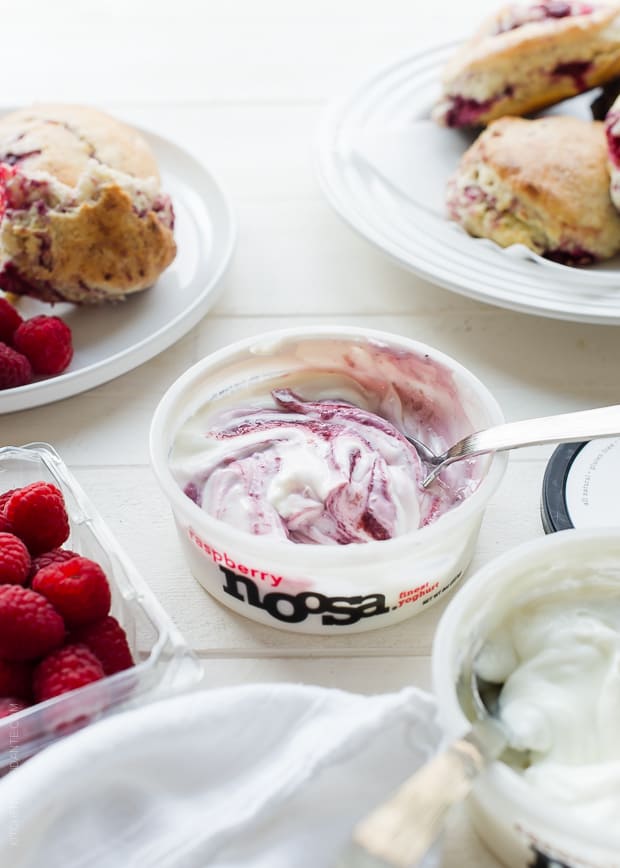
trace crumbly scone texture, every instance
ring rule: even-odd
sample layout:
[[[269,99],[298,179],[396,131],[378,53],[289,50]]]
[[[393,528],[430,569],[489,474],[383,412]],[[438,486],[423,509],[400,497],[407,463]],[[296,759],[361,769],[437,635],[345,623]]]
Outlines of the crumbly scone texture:
[[[8,160],[12,162],[21,155],[28,155],[25,159],[17,160],[19,165],[31,171],[45,171],[68,186],[75,186],[91,158],[113,169],[138,178],[159,178],[158,166],[149,146],[140,134],[118,120],[90,107],[56,104],[46,104],[18,110],[0,118],[0,162]]]
[[[433,111],[433,117],[439,124],[451,126],[484,125],[497,118],[507,115],[523,115],[551,105],[586,90],[606,83],[620,75],[620,3],[594,9],[591,13],[526,23],[514,29],[497,33],[498,22],[511,12],[507,6],[486,22],[478,32],[445,67],[442,79],[442,95]],[[455,101],[470,103],[470,118],[461,123],[455,110]]]
[[[463,156],[456,173],[449,183],[447,200],[450,216],[457,221],[472,235],[491,239],[503,247],[521,243],[538,253],[576,263],[608,258],[620,251],[620,216],[610,200],[604,125],[600,122],[586,122],[573,117],[551,116],[535,120],[508,117],[496,120],[485,129]]]
[[[47,301],[68,301],[78,304],[93,304],[118,299],[151,286],[176,255],[171,213],[153,209],[160,188],[157,163],[147,143],[135,130],[97,110],[81,106],[43,105],[14,112],[0,119],[0,160],[35,185],[47,177],[64,191],[65,200],[59,206],[15,212],[7,210],[0,224],[0,256],[4,264],[0,274],[0,288]],[[91,181],[88,196],[79,192],[84,179]],[[65,198],[75,190],[75,200]]]
[[[611,106],[605,120],[608,154],[608,168],[610,176],[610,193],[612,201],[617,210],[620,211],[620,97],[618,97]]]

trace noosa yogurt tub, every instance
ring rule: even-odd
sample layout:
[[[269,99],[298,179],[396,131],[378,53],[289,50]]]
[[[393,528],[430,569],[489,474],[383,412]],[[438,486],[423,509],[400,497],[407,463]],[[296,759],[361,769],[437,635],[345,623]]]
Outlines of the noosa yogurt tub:
[[[473,458],[450,466],[427,490],[421,484],[427,470],[404,434],[412,434],[439,453],[468,433],[503,421],[500,409],[485,387],[460,364],[431,348],[399,336],[363,329],[316,327],[267,334],[227,348],[202,360],[171,386],[156,411],[150,435],[153,467],[173,510],[184,551],[193,574],[219,600],[244,615],[277,627],[317,633],[370,629],[400,620],[430,605],[460,578],[472,555],[484,507],[502,477],[506,456]]]

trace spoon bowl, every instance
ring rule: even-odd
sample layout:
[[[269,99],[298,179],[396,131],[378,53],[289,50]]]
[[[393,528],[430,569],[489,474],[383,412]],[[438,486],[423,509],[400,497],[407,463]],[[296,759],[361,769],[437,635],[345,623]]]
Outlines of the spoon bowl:
[[[459,460],[493,452],[549,443],[576,442],[602,437],[620,435],[620,404],[607,407],[518,421],[499,425],[467,435],[438,456],[422,442],[408,434],[404,434],[429,470],[422,483],[422,487],[426,488],[438,477],[445,467]]]

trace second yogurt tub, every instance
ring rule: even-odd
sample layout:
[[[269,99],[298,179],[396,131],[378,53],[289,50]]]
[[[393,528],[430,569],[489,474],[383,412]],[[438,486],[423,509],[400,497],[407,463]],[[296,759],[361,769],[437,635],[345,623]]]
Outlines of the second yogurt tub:
[[[484,696],[505,725],[513,751],[505,754],[478,782],[469,800],[476,828],[503,863],[514,868],[554,865],[567,868],[620,868],[620,833],[617,822],[620,806],[620,536],[611,529],[566,530],[516,548],[476,573],[451,601],[440,622],[433,649],[433,678],[442,726],[449,736],[459,735],[469,726],[457,687],[459,669],[470,648],[479,648],[473,663]]]
[[[502,422],[501,410],[485,387],[461,365],[430,347],[402,337],[369,330],[330,327],[281,331],[233,345],[200,361],[170,388],[156,411],[150,435],[153,466],[172,507],[184,551],[195,577],[219,600],[244,615],[274,626],[315,633],[367,630],[401,620],[430,605],[460,578],[472,555],[484,508],[505,470],[506,456],[485,457],[452,464],[426,491],[421,485],[426,469],[402,432],[411,433],[439,453],[467,433]]]

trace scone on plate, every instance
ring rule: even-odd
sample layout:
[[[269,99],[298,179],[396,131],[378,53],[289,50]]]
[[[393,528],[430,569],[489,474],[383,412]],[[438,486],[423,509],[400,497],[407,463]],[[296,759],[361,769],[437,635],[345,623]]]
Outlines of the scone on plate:
[[[0,119],[0,289],[50,302],[67,301],[79,304],[93,304],[117,299],[150,286],[175,257],[174,216],[170,198],[161,192],[157,162],[142,136],[121,122],[89,107],[60,105],[42,105],[9,113]]]
[[[617,97],[610,109],[605,120],[605,128],[607,141],[608,161],[608,166],[610,177],[610,192],[611,198],[616,208],[620,211],[620,97]]]
[[[444,71],[442,95],[433,112],[434,120],[449,127],[482,126],[503,115],[524,115],[609,81],[620,74],[620,5],[557,0],[543,0],[543,2],[516,3],[505,7],[485,23],[479,31],[448,64]]]
[[[462,157],[457,172],[449,182],[447,201],[450,216],[474,236],[487,238],[504,247],[519,243],[548,258],[565,264],[583,265],[611,257],[620,250],[620,215],[613,206],[609,193],[609,179],[604,125],[600,122],[586,122],[573,117],[551,116],[535,120],[507,117],[496,120],[485,129]]]

